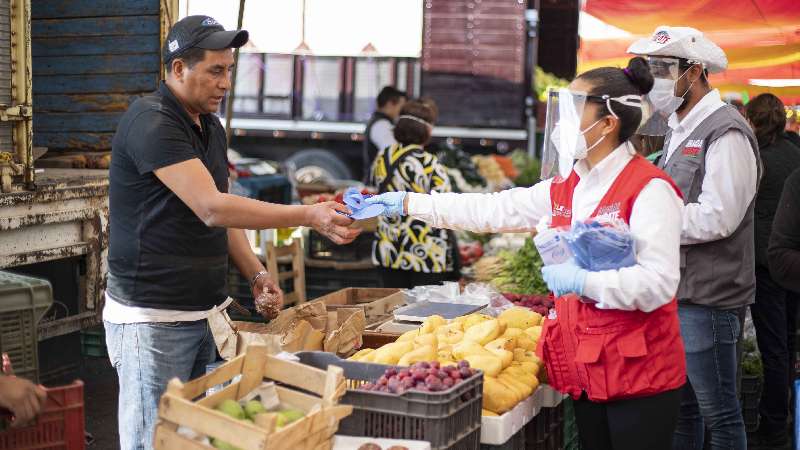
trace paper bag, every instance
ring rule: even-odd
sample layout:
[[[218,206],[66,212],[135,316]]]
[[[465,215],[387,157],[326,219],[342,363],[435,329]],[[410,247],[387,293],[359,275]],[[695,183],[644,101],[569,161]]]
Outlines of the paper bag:
[[[361,338],[367,321],[362,308],[340,308],[332,313],[330,318],[325,304],[321,302],[310,302],[284,310],[270,323],[260,323],[232,321],[226,311],[216,308],[208,316],[209,325],[219,352],[223,359],[228,360],[244,352],[248,344],[259,343],[264,344],[269,354],[276,354],[282,351],[288,352],[325,350],[345,357],[361,346]]]
[[[324,351],[334,353],[340,356],[347,356],[362,346],[362,337],[366,324],[366,318],[363,309],[359,308],[337,308],[336,312],[332,310],[328,316],[328,329],[323,346]]]
[[[276,354],[282,351],[292,352],[301,351],[315,351],[322,350],[325,333],[326,311],[323,304],[322,308],[312,306],[298,309],[292,308],[282,311],[278,317],[268,324],[248,322],[232,321],[225,310],[214,309],[208,316],[209,325],[219,352],[222,358],[228,360],[244,352],[248,345],[254,343],[264,344],[269,354]]]

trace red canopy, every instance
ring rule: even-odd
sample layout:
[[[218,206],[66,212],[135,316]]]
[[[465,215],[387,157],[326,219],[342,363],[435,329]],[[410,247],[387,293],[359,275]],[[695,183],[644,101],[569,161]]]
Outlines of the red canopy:
[[[690,26],[700,30],[726,51],[730,65],[726,72],[711,77],[711,83],[725,93],[744,93],[751,96],[764,92],[773,92],[789,103],[800,103],[800,86],[778,87],[762,87],[751,84],[754,79],[780,80],[785,79],[800,79],[800,0],[672,0],[665,2],[626,0],[586,0],[585,11],[602,21],[633,34],[630,38],[601,40],[583,40],[579,54],[579,72],[602,66],[624,66],[631,55],[626,54],[627,47],[636,39],[650,35],[658,25]]]

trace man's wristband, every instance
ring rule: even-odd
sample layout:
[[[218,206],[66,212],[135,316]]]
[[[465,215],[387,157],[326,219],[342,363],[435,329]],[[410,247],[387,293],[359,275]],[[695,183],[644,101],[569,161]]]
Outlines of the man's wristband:
[[[267,270],[262,270],[260,271],[254,275],[251,281],[251,289],[255,286],[256,282],[263,276],[269,275],[268,274]]]

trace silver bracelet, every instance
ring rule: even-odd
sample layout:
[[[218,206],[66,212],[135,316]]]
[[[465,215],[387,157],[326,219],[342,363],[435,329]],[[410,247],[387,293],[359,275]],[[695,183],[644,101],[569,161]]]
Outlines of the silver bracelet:
[[[253,277],[251,281],[251,290],[255,285],[259,278],[263,276],[268,275],[268,273],[266,270],[262,270],[253,276]]]

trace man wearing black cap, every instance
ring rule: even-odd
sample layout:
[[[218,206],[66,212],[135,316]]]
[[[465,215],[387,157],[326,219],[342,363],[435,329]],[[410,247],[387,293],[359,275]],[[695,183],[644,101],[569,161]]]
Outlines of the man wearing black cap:
[[[348,227],[353,221],[339,212],[349,213],[347,208],[334,202],[311,206],[276,205],[227,194],[228,187],[227,144],[224,130],[215,114],[230,85],[230,72],[234,63],[231,49],[243,46],[249,38],[246,30],[227,31],[210,16],[188,16],[174,25],[162,49],[167,77],[156,92],[136,100],[121,119],[113,141],[110,174],[110,213],[109,272],[103,316],[109,356],[119,375],[119,429],[121,450],[151,449],[159,399],[171,377],[187,380],[203,374],[215,355],[215,345],[206,319],[210,311],[227,307],[226,280],[229,257],[251,283],[254,296],[265,291],[281,299],[280,289],[272,284],[260,260],[253,252],[242,229],[261,229],[304,225],[312,227],[337,243],[351,242],[359,232]]]

